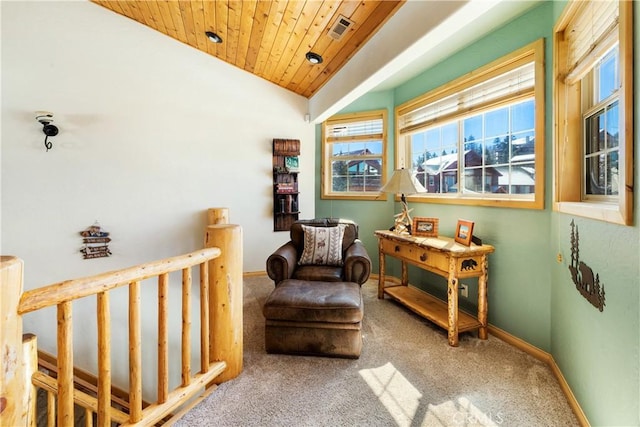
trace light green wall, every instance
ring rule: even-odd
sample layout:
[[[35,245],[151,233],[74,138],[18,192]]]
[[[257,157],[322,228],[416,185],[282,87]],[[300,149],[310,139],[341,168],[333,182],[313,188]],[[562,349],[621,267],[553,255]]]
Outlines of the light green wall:
[[[605,425],[617,426],[640,425],[640,244],[640,228],[637,223],[640,210],[640,197],[636,190],[634,208],[634,227],[622,226],[555,213],[551,213],[551,234],[554,240],[551,250],[563,254],[564,262],[551,264],[551,301],[551,352],[592,425],[596,426]],[[602,313],[589,304],[577,291],[571,279],[568,269],[570,261],[570,222],[574,220],[579,232],[579,258],[597,273],[605,289],[605,306]],[[640,109],[636,98],[634,120],[635,173],[634,180],[636,187],[640,181],[640,152],[639,148]],[[636,3],[634,13],[634,45],[640,47],[640,10]],[[636,52],[634,63],[634,84],[636,88],[640,85],[640,61]],[[554,16],[559,18],[565,3],[554,3]]]
[[[458,217],[475,221],[475,234],[497,249],[490,257],[489,322],[539,348],[552,354],[586,415],[592,425],[640,425],[640,359],[639,352],[640,330],[639,226],[627,227],[554,213],[551,208],[552,160],[552,32],[554,23],[564,7],[565,2],[545,2],[522,16],[421,74],[407,83],[390,91],[367,94],[342,111],[349,112],[388,108],[390,125],[387,164],[388,172],[392,171],[395,133],[393,107],[402,103],[540,38],[545,38],[546,60],[546,189],[545,210],[531,210],[410,203],[413,215],[439,217],[441,235],[453,235]],[[355,219],[360,225],[360,234],[374,260],[374,272],[378,272],[377,245],[372,233],[376,229],[388,228],[399,205],[389,201],[362,202],[321,200],[319,182],[316,189],[316,216],[339,216]],[[574,218],[580,233],[580,257],[598,274],[606,290],[606,307],[602,313],[588,303],[575,289],[568,268],[570,257],[570,223]],[[429,274],[411,268],[410,277],[413,284],[437,292],[444,293],[444,284]],[[320,171],[320,135],[317,131],[317,167]],[[635,59],[636,84],[640,84],[640,66]],[[391,261],[389,274],[398,275],[398,266]],[[636,167],[635,182],[640,182],[640,167]],[[635,212],[640,212],[639,198],[636,193]],[[565,258],[561,264],[555,260],[558,252]],[[639,43],[639,31],[635,29],[635,42]],[[640,21],[637,7],[634,14],[636,22]],[[640,163],[637,148],[635,165]],[[635,123],[640,123],[637,109]]]
[[[440,234],[452,236],[458,219],[463,218],[475,221],[474,234],[496,247],[496,252],[490,256],[489,322],[545,350],[550,350],[550,298],[549,241],[549,211],[504,209],[417,203],[409,203],[414,216],[432,216],[440,218]],[[391,172],[394,165],[393,155],[395,134],[393,112],[393,107],[538,39],[550,36],[551,7],[538,7],[526,16],[515,21],[504,29],[498,30],[486,38],[459,52],[405,84],[391,91],[366,94],[342,112],[360,111],[387,107],[390,113],[387,171]],[[333,215],[353,218],[361,224],[361,235],[371,253],[377,253],[377,248],[373,233],[376,228],[387,228],[392,225],[394,212],[399,209],[399,205],[388,202],[329,201],[317,198],[316,203],[316,215],[323,216],[331,210]],[[411,276],[413,284],[427,287],[432,278],[415,270]],[[316,165],[320,167],[320,155]],[[548,117],[551,110],[547,105]],[[547,180],[551,177],[548,171]]]
[[[392,224],[394,204],[392,197],[387,197],[387,200],[363,201],[341,200],[320,200],[321,181],[319,172],[316,181],[316,217],[342,217],[354,219],[359,223],[359,235],[372,257],[373,264],[372,268],[374,272],[378,271],[377,249],[377,241],[373,234],[373,230],[389,228]],[[343,113],[387,109],[388,119],[388,134],[393,135],[395,131],[395,125],[393,121],[393,111],[394,107],[392,90],[370,94],[356,101],[342,111]],[[320,172],[321,152],[321,130],[318,124],[316,135],[316,170]],[[388,173],[392,172],[393,158],[393,139],[391,138],[387,145]],[[392,269],[389,274],[394,274]]]

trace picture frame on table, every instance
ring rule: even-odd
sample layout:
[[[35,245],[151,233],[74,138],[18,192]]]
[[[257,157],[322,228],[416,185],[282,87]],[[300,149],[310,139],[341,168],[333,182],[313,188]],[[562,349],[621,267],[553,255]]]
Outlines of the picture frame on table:
[[[414,217],[412,227],[412,235],[422,237],[438,237],[439,220],[438,218],[424,217]]]
[[[459,219],[457,223],[456,231],[455,236],[455,241],[466,246],[470,246],[472,239],[473,234],[474,222],[466,220]]]

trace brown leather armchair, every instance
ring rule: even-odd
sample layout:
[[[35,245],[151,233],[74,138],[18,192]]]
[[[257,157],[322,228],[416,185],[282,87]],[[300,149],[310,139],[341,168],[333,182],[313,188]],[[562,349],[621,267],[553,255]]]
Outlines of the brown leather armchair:
[[[290,231],[291,240],[276,250],[266,261],[266,267],[269,277],[277,284],[287,279],[294,279],[306,281],[345,282],[354,282],[361,285],[368,280],[371,270],[371,261],[365,247],[358,237],[358,225],[350,220],[334,218],[325,218],[321,219],[300,220],[292,224]],[[343,265],[339,266],[325,265],[298,265],[304,248],[304,233],[302,225],[318,227],[334,227],[344,223],[345,229],[342,244],[343,255],[342,253]]]

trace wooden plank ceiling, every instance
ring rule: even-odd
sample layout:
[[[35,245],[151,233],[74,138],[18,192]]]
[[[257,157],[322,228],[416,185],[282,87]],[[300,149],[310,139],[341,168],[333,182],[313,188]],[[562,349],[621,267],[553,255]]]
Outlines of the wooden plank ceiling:
[[[226,62],[303,96],[310,97],[324,85],[370,38],[402,5],[407,0],[361,0],[357,1],[337,0],[217,0],[179,1],[173,0],[137,1],[91,0],[95,3],[163,33],[186,44],[216,57]],[[329,36],[329,32],[343,16],[352,22],[338,41]],[[306,52],[313,52],[322,56],[323,60],[320,64],[311,64],[305,59]],[[221,36],[222,43],[212,43],[205,34],[208,30]]]

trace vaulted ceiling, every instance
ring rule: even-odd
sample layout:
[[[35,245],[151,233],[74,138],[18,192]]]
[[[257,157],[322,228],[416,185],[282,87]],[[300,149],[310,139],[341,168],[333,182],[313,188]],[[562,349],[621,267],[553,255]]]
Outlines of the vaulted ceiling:
[[[197,49],[285,88],[308,98],[315,94],[335,73],[339,71],[403,4],[406,0],[323,0],[260,0],[217,0],[179,1],[173,0],[137,1],[91,0],[95,3],[156,30]],[[305,56],[309,51],[322,56],[322,63],[311,64]],[[216,34],[222,39],[222,43],[214,43],[205,35],[208,31]]]

